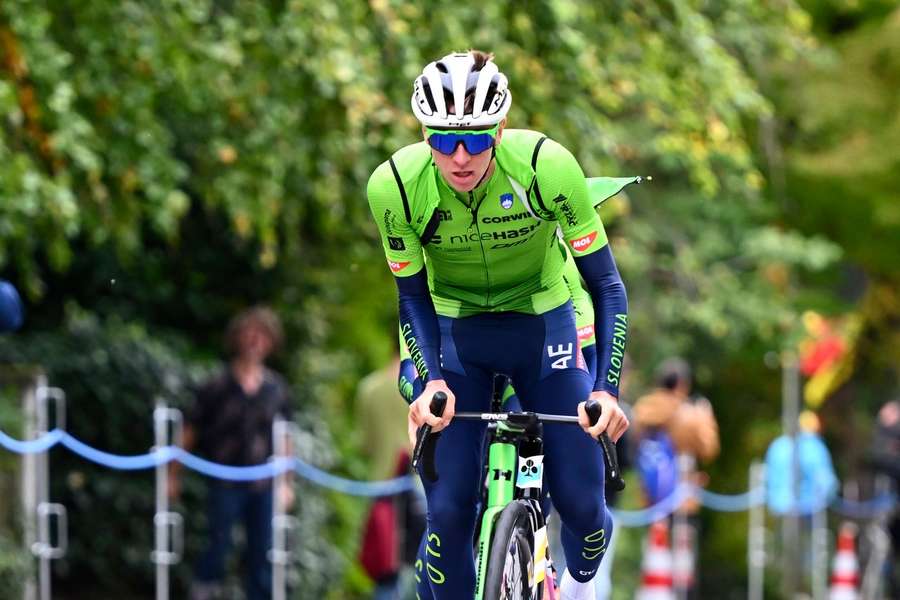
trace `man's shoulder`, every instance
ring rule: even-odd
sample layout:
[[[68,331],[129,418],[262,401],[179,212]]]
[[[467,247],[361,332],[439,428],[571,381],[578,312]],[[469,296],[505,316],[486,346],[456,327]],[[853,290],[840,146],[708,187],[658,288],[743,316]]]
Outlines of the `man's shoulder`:
[[[432,159],[429,147],[423,141],[403,147],[392,155],[390,159],[380,164],[375,170],[368,181],[367,190],[368,201],[373,210],[378,211],[383,209],[396,210],[400,215],[410,210],[414,214],[420,212],[419,202],[428,205],[427,194],[423,194],[423,190],[428,190],[427,178],[430,174]]]
[[[657,427],[662,426],[669,422],[679,405],[679,399],[669,391],[661,389],[656,389],[638,398],[633,407],[636,424],[646,427]]]
[[[378,185],[384,181],[388,181],[393,184],[398,176],[405,181],[411,177],[417,177],[431,162],[431,154],[428,146],[424,141],[405,146],[394,152],[389,159],[381,163],[373,172],[369,180],[369,187],[372,188],[373,184]],[[397,175],[393,174],[396,169]]]
[[[509,143],[515,145],[529,146],[533,149],[535,145],[540,139],[549,137],[545,134],[538,131],[527,129],[518,129],[508,128],[503,131],[502,143]]]
[[[564,146],[543,132],[529,129],[505,129],[503,133],[502,144],[507,144],[510,148],[518,151],[527,153],[530,161],[539,142],[540,146],[538,155],[542,160],[545,154],[554,154],[561,153],[569,155],[571,154]]]

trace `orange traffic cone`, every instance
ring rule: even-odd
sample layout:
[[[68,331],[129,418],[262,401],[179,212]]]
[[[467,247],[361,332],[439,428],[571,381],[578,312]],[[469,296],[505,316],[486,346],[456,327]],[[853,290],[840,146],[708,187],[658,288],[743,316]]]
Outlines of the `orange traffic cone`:
[[[667,525],[663,520],[650,525],[642,563],[642,582],[634,600],[675,600],[675,595],[673,590],[672,557],[669,545]]]
[[[830,583],[829,600],[858,600],[859,570],[859,565],[855,549],[855,538],[857,531],[856,525],[850,522],[846,522],[841,525],[838,535],[836,553],[833,560],[833,569]]]

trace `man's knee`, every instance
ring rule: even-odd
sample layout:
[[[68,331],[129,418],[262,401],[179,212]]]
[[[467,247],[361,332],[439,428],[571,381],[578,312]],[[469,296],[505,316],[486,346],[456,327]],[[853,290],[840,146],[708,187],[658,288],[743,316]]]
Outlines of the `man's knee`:
[[[428,505],[428,511],[429,521],[431,525],[430,530],[442,533],[454,530],[467,530],[473,528],[477,514],[477,499],[448,499],[432,499]]]
[[[606,520],[607,510],[602,494],[592,493],[582,493],[580,494],[568,494],[561,497],[553,496],[554,506],[559,513],[561,521],[573,532],[585,532],[586,535],[604,525]]]

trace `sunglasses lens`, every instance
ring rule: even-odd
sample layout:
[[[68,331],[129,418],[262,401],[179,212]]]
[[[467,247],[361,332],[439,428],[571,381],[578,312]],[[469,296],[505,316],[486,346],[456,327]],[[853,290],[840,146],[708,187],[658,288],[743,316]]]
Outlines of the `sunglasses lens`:
[[[479,154],[493,146],[494,139],[492,135],[488,133],[474,134],[440,133],[432,133],[428,138],[429,145],[440,153],[447,155],[452,155],[461,141],[469,154]]]
[[[490,148],[493,144],[493,137],[489,134],[480,134],[463,136],[463,142],[469,154],[479,154]]]
[[[428,137],[430,146],[439,152],[446,155],[452,155],[459,141],[459,136],[452,134],[445,134],[433,133]]]

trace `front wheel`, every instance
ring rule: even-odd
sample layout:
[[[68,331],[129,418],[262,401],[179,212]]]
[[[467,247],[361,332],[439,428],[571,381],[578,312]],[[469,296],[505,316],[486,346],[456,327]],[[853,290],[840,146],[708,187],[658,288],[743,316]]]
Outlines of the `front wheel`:
[[[533,538],[531,530],[529,511],[524,503],[515,501],[507,505],[501,513],[493,531],[488,564],[485,577],[484,600],[534,600],[531,593],[530,578],[533,568]]]

